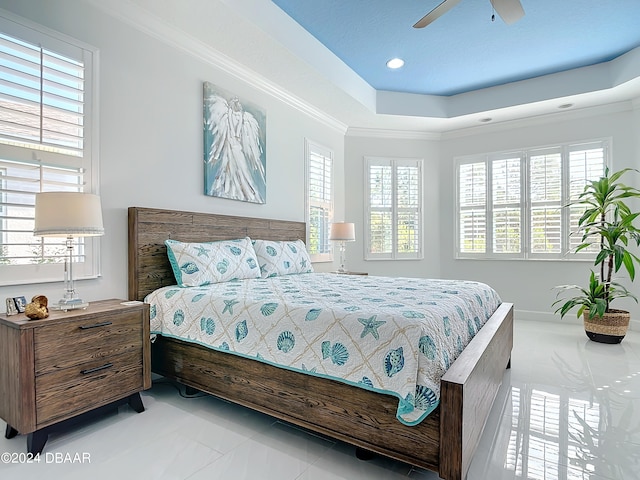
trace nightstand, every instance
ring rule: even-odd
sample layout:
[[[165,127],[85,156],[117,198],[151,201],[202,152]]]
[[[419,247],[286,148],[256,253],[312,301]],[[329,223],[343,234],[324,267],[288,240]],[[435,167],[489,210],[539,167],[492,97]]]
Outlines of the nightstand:
[[[139,302],[122,304],[123,300],[92,301],[86,310],[52,311],[47,319],[30,320],[23,314],[12,316],[0,316],[0,417],[7,422],[5,437],[10,438],[18,434],[27,434],[27,452],[34,454],[41,452],[54,425],[105,405],[125,399],[136,412],[143,412],[144,408],[139,392],[151,387],[150,360],[149,305]]]

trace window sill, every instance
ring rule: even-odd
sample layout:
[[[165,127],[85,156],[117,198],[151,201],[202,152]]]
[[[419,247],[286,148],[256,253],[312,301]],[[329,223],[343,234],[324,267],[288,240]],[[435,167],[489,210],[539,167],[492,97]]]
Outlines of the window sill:
[[[582,263],[586,262],[593,263],[595,257],[589,258],[542,258],[508,257],[486,256],[475,256],[471,257],[461,256],[456,256],[453,260],[474,261],[506,261],[527,262],[531,261],[536,262],[560,262],[564,263],[569,262],[578,262]]]

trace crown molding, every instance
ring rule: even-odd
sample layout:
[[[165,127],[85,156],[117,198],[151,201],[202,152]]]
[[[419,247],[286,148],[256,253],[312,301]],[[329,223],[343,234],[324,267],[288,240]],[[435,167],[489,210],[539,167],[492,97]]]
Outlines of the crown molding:
[[[328,127],[342,134],[346,133],[348,126],[340,121],[294,95],[268,79],[209,45],[199,40],[146,10],[126,0],[84,0],[97,8],[142,32],[170,46],[182,51],[231,75],[258,90],[271,96]]]
[[[391,139],[414,140],[427,140],[436,141],[441,139],[441,134],[439,133],[410,130],[395,130],[389,129],[369,128],[349,127],[346,133],[346,137],[357,137],[374,138]]]

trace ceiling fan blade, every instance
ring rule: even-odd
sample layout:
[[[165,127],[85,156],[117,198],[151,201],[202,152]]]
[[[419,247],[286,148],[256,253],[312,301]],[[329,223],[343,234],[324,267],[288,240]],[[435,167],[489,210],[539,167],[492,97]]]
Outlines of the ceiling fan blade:
[[[509,25],[514,23],[521,19],[524,15],[524,11],[522,6],[519,0],[491,0],[492,5],[495,10],[503,20],[507,24]]]
[[[423,28],[430,24],[452,8],[457,4],[458,4],[460,0],[445,0],[432,10],[415,24],[412,26],[415,28]]]

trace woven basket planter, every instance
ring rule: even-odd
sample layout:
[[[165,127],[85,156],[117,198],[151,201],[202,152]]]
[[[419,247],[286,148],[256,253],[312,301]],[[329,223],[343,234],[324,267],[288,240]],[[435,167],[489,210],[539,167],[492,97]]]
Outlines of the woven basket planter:
[[[585,331],[590,340],[602,343],[615,344],[620,343],[626,334],[629,325],[630,317],[630,313],[626,311],[612,309],[610,312],[604,314],[604,316],[595,316],[589,320],[589,311],[585,311],[583,315]]]

